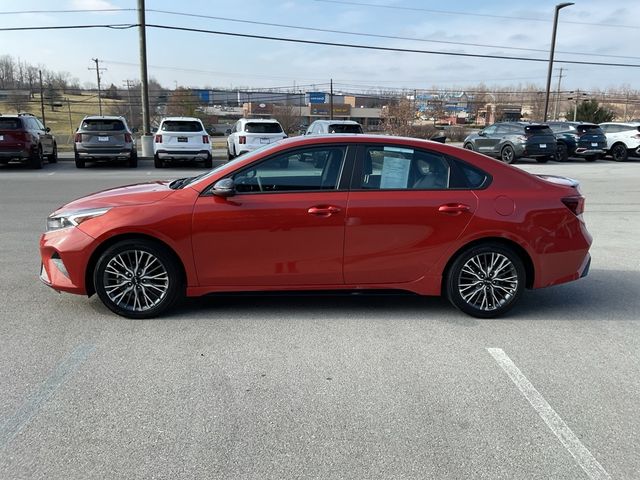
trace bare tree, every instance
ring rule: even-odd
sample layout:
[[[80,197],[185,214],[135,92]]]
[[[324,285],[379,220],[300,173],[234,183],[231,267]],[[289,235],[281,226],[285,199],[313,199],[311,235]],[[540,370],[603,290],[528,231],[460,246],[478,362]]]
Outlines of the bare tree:
[[[285,132],[289,135],[296,133],[299,129],[301,123],[300,110],[299,106],[289,105],[274,106],[274,116],[279,122]]]

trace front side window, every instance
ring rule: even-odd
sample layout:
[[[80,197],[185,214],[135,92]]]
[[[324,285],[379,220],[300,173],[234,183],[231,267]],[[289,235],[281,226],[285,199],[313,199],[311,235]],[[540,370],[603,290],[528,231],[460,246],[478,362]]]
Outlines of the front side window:
[[[331,146],[301,149],[278,154],[268,159],[251,166],[232,176],[238,193],[281,192],[304,191],[333,190],[337,188],[344,163],[346,146]]]
[[[495,124],[484,129],[483,132],[487,136],[495,134],[497,127]]]

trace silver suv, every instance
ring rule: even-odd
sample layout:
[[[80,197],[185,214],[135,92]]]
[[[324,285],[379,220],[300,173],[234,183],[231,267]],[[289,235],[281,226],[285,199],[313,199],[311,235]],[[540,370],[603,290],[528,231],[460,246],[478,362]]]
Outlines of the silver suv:
[[[124,117],[118,116],[87,116],[82,121],[75,134],[74,145],[75,162],[77,168],[84,168],[86,160],[127,160],[129,167],[136,168],[138,159],[135,141],[133,137],[134,132],[128,126]]]

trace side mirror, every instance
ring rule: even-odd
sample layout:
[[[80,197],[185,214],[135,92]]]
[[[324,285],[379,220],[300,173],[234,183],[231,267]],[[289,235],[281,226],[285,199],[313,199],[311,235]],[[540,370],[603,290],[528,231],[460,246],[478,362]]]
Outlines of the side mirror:
[[[215,183],[211,191],[213,195],[219,196],[224,198],[232,196],[236,193],[235,184],[232,178],[225,178]]]
[[[482,130],[478,132],[478,135],[481,136],[485,136],[485,132]]]
[[[51,129],[50,127],[46,127],[45,130],[48,134],[51,130]]]
[[[136,128],[132,128],[131,131],[133,133],[137,133],[138,131],[138,129]]]

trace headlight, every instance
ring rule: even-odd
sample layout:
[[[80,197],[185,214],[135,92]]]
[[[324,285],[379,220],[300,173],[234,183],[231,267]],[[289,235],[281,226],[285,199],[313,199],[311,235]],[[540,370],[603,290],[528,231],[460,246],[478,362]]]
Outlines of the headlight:
[[[47,218],[47,232],[61,229],[79,225],[81,223],[89,219],[100,216],[108,212],[111,208],[103,208],[99,209],[94,209],[74,211],[56,215],[52,215]]]

